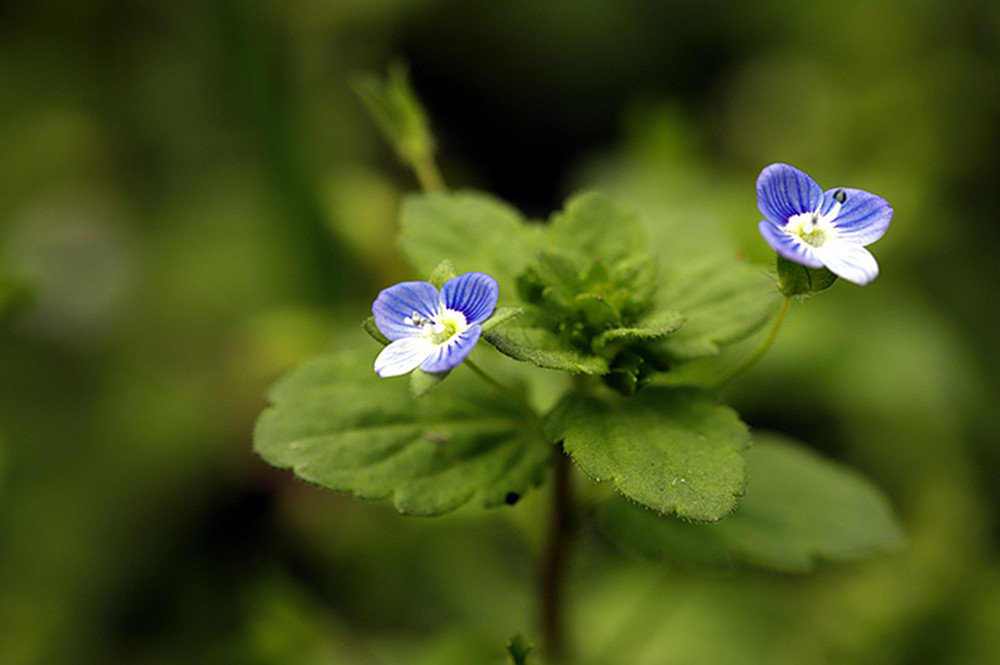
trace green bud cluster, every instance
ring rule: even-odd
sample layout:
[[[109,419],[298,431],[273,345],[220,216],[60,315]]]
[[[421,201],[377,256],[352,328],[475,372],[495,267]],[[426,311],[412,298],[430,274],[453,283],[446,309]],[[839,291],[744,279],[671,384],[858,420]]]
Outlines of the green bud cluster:
[[[649,254],[636,254],[616,260],[607,260],[600,256],[581,257],[549,250],[538,252],[534,263],[517,278],[518,295],[526,304],[536,307],[539,313],[538,322],[584,355],[601,357],[607,360],[608,372],[603,375],[607,384],[625,394],[631,394],[650,381],[655,371],[667,370],[665,355],[657,352],[650,340],[638,331],[639,322],[652,310],[657,276],[657,261]]]

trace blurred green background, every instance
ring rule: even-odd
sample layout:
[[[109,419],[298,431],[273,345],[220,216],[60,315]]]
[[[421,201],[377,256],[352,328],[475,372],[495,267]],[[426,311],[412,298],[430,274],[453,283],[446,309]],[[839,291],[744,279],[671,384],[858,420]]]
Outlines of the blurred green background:
[[[885,196],[897,211],[889,234],[873,248],[883,275],[864,290],[846,283],[794,310],[776,346],[727,396],[752,426],[785,431],[865,473],[886,489],[909,534],[902,550],[857,564],[825,565],[804,578],[751,570],[708,574],[633,561],[588,531],[578,539],[571,575],[572,620],[585,663],[977,664],[1000,660],[1000,482],[997,261],[1000,200],[1000,3],[984,0],[698,2],[585,0],[173,0],[3,0],[0,13],[0,660],[7,665],[63,663],[501,663],[504,642],[518,630],[534,638],[531,598],[542,491],[512,509],[423,520],[305,486],[253,457],[250,432],[269,383],[307,357],[333,348],[375,352],[358,327],[379,288],[410,275],[392,241],[398,200],[415,186],[349,88],[350,76],[405,61],[438,135],[442,168],[451,186],[487,188],[540,218],[579,188],[603,188],[651,219],[690,220],[698,243],[733,243],[755,261],[772,260],[756,231],[755,179],[762,166],[781,160],[805,169],[825,187],[850,184]]]

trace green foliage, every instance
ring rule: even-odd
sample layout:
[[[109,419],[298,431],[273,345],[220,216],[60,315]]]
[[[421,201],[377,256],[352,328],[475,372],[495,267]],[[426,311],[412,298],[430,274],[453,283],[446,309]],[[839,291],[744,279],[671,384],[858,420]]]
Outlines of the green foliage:
[[[524,311],[520,308],[514,307],[497,307],[494,311],[490,318],[483,322],[482,327],[484,332],[488,332],[496,327],[522,315]]]
[[[622,495],[658,513],[673,513],[684,518],[702,521],[716,521],[732,512],[746,482],[742,451],[750,446],[749,432],[733,410],[719,403],[709,394],[692,389],[650,388],[630,398],[608,395],[603,397],[575,394],[568,395],[547,418],[546,431],[553,440],[562,442],[564,449],[585,472],[597,481],[611,480]]]
[[[584,258],[600,259],[609,265],[628,260],[647,250],[645,233],[638,217],[606,195],[598,192],[588,192],[568,199],[564,211],[553,214],[547,229],[547,247],[559,249]]]
[[[5,435],[0,500],[0,647],[5,665],[44,663],[497,664],[516,625],[535,638],[530,605],[541,491],[518,510],[405,521],[383,506],[310,492],[288,472],[269,473],[244,445],[267,384],[302,359],[330,348],[379,349],[356,329],[377,288],[419,275],[401,261],[391,237],[404,176],[379,166],[384,155],[345,80],[348,68],[379,69],[400,45],[421,58],[420,82],[437,89],[448,162],[463,181],[494,182],[532,206],[569,186],[607,190],[647,220],[661,280],[706,250],[773,266],[773,253],[757,232],[751,180],[772,155],[814,171],[822,182],[859,184],[888,197],[898,211],[894,229],[877,247],[883,275],[871,289],[837,289],[793,313],[769,356],[725,391],[743,414],[852,455],[888,488],[908,527],[906,547],[886,559],[790,581],[780,575],[685,575],[625,559],[582,533],[571,555],[575,664],[1000,663],[999,448],[996,444],[1000,313],[992,294],[1000,237],[981,231],[996,203],[996,148],[1000,130],[998,7],[990,2],[802,3],[528,2],[142,2],[124,16],[119,2],[6,4],[3,40],[2,271],[30,286],[26,300],[0,284],[0,428]],[[495,365],[545,385],[547,404],[571,377],[498,358]],[[441,643],[481,639],[480,657],[443,657]],[[763,479],[752,469],[757,448],[748,451],[750,502]]]
[[[900,527],[884,494],[870,481],[854,470],[827,459],[796,442],[774,435],[757,436],[754,447],[745,453],[748,486],[736,512],[717,524],[708,525],[661,519],[655,514],[622,501],[612,501],[602,505],[600,517],[603,529],[624,547],[647,556],[692,564],[729,565],[737,561],[789,572],[808,572],[819,560],[844,561],[862,558],[898,545],[901,539]]]
[[[507,651],[510,658],[511,665],[527,665],[528,661],[528,657],[534,646],[526,640],[522,634],[517,634],[511,638],[507,646]]]
[[[661,347],[675,362],[717,355],[723,346],[739,341],[753,332],[766,322],[778,295],[772,283],[760,269],[738,261],[710,259],[675,267],[665,268],[659,300],[685,315],[685,322],[677,332],[664,339]]]
[[[604,349],[616,344],[661,339],[676,331],[685,321],[685,317],[680,313],[669,311],[655,313],[650,316],[644,317],[635,325],[628,327],[619,327],[607,329],[600,333],[593,341],[593,347],[598,350]]]
[[[402,207],[400,221],[400,244],[418,274],[429,274],[444,260],[450,260],[458,274],[474,271],[489,273],[499,282],[501,303],[514,296],[513,284],[532,256],[537,227],[525,225],[519,211],[486,193],[466,192],[422,194],[408,197]]]
[[[22,281],[13,279],[0,272],[0,324],[10,317],[15,316],[29,308],[34,297],[33,291],[29,285]]]
[[[743,339],[767,319],[775,295],[773,286],[761,272],[732,259],[661,265],[647,250],[645,229],[636,215],[605,195],[591,192],[575,196],[543,226],[526,223],[516,210],[485,195],[468,192],[455,194],[438,193],[410,198],[402,211],[402,246],[418,271],[429,271],[443,260],[453,261],[458,271],[480,270],[495,275],[501,286],[501,300],[519,299],[524,313],[511,323],[493,322],[484,338],[508,356],[549,369],[604,377],[606,384],[629,395],[650,382],[656,372],[668,370],[675,363],[718,353],[721,346]]]
[[[426,114],[410,83],[407,70],[400,64],[389,69],[388,77],[384,80],[374,75],[362,75],[355,78],[353,87],[363,101],[383,132],[405,162],[416,165],[432,158],[435,149]]]
[[[428,277],[427,281],[440,290],[447,281],[457,276],[454,266],[449,260],[445,259],[438,264]]]
[[[362,329],[373,339],[384,346],[389,344],[392,342],[382,334],[375,323],[373,316],[368,316],[362,323]]]
[[[276,385],[268,396],[272,404],[259,418],[254,433],[254,451],[275,467],[292,469],[299,478],[331,490],[349,492],[367,500],[390,497],[398,511],[412,515],[439,515],[473,501],[487,507],[508,503],[540,482],[553,450],[518,405],[503,400],[467,373],[458,373],[422,399],[412,400],[405,380],[384,380],[373,374],[369,357],[352,354],[319,358],[297,370]]]
[[[565,371],[575,374],[602,375],[608,372],[607,360],[602,357],[583,352],[571,344],[564,338],[545,327],[541,316],[535,309],[527,309],[525,313],[512,323],[500,326],[484,334],[485,339],[503,353],[517,360],[530,362],[540,367]]]
[[[819,293],[831,287],[837,281],[837,276],[824,267],[816,269],[807,267],[789,260],[777,254],[776,261],[778,280],[778,290],[787,297],[800,296],[804,297]]]

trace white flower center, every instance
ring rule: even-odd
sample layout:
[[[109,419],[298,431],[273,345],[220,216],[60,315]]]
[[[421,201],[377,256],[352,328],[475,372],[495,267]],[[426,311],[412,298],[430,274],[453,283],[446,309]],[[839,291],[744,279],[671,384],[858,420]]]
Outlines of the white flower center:
[[[790,218],[786,228],[788,232],[794,235],[807,244],[814,247],[820,247],[825,243],[827,238],[828,224],[824,224],[824,219],[820,217],[818,213],[814,212],[808,213],[801,213]]]
[[[791,217],[785,227],[787,231],[812,247],[822,247],[831,236],[835,235],[833,222],[839,214],[843,203],[846,199],[846,195],[843,190],[838,190],[834,195],[834,204],[826,214],[822,215],[818,210],[810,212],[797,214]]]
[[[433,343],[438,345],[443,344],[469,327],[466,317],[462,312],[441,306],[436,317],[426,318],[415,312],[409,317],[404,318],[404,323],[420,329],[420,334],[427,338]]]

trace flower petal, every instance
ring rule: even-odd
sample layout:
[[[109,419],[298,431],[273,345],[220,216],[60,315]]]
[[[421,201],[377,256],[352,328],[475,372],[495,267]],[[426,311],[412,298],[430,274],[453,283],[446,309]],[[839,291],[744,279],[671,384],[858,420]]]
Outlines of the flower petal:
[[[403,375],[415,369],[436,352],[437,347],[429,338],[422,336],[418,337],[407,337],[391,343],[382,350],[377,357],[374,364],[374,371],[381,377],[391,377]]]
[[[475,324],[460,333],[455,335],[445,343],[439,346],[420,364],[420,368],[427,372],[435,373],[447,371],[461,364],[476,345],[482,333],[482,328],[479,324]]]
[[[479,272],[470,272],[450,279],[444,283],[441,292],[441,300],[446,308],[462,312],[469,324],[481,323],[490,317],[496,307],[499,289],[496,280],[490,275]]]
[[[824,263],[817,255],[815,248],[808,245],[792,234],[787,232],[781,227],[767,220],[760,220],[759,225],[759,230],[761,234],[774,251],[788,260],[813,268],[823,267]]]
[[[846,198],[837,216],[831,223],[839,230],[839,236],[856,244],[867,245],[881,238],[887,230],[894,212],[886,200],[878,196],[862,190],[850,188],[835,188],[824,193],[823,210],[828,210],[833,204],[833,193],[839,190],[845,192]]]
[[[375,323],[380,332],[392,341],[420,333],[419,329],[411,325],[404,323],[404,319],[412,316],[414,312],[425,318],[437,317],[439,296],[436,288],[428,282],[420,281],[411,281],[397,284],[381,291],[372,306]]]
[[[871,253],[861,245],[850,242],[830,241],[820,248],[816,248],[815,252],[830,271],[844,279],[863,286],[868,284],[878,276],[879,270],[877,262]]]
[[[756,186],[759,209],[766,219],[778,225],[784,225],[794,215],[817,210],[824,199],[822,189],[812,178],[800,170],[787,164],[775,163],[764,168],[758,178]]]

